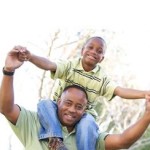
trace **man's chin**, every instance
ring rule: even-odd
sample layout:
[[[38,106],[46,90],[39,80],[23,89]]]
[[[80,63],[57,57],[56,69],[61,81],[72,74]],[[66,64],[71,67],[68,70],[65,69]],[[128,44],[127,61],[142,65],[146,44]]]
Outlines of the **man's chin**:
[[[67,121],[63,122],[63,126],[70,127],[74,127],[76,123],[74,122],[65,122]]]

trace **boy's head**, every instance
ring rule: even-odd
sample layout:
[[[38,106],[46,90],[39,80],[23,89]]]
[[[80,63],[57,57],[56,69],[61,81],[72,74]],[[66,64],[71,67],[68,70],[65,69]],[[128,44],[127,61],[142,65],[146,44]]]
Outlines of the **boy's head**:
[[[83,56],[82,61],[83,68],[87,71],[91,71],[88,69],[87,68],[87,67],[91,68],[91,70],[95,68],[96,64],[101,62],[104,58],[104,56],[106,48],[106,44],[103,38],[99,37],[91,37],[91,38],[87,40],[87,41],[84,45],[82,49],[81,55]]]
[[[88,98],[86,91],[81,87],[76,85],[72,85],[67,87],[66,87],[63,92],[61,96],[58,100],[58,117],[62,125],[67,127],[68,131],[71,132],[74,128],[76,124],[81,118],[84,113],[87,106]]]

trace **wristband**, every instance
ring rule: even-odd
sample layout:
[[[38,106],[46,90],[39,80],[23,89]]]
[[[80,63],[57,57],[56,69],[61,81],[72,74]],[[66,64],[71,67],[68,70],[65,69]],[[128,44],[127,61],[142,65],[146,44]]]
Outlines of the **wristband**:
[[[9,76],[13,76],[14,74],[14,72],[11,72],[4,70],[4,66],[3,69],[3,74]]]

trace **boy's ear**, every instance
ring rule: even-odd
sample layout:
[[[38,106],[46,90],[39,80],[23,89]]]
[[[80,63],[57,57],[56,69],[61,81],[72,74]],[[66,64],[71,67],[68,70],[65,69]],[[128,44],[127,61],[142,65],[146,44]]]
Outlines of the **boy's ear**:
[[[99,63],[103,61],[104,59],[104,55],[101,60],[100,59]]]
[[[81,57],[83,54],[83,49],[85,48],[82,48],[81,51]]]

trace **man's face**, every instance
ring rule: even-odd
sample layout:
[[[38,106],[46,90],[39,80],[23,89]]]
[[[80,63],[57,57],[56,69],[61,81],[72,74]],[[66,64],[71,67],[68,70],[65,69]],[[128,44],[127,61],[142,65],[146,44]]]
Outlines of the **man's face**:
[[[95,67],[96,64],[100,62],[104,59],[105,48],[105,44],[101,39],[97,38],[93,38],[89,40],[85,45],[82,50],[82,55],[83,57],[82,62],[86,64],[87,65],[89,65]]]
[[[68,131],[72,131],[75,125],[81,118],[85,111],[87,103],[87,100],[84,92],[78,89],[74,88],[71,88],[69,89],[63,93],[62,94],[62,95],[58,102],[58,116],[60,121],[62,125],[67,127]]]

